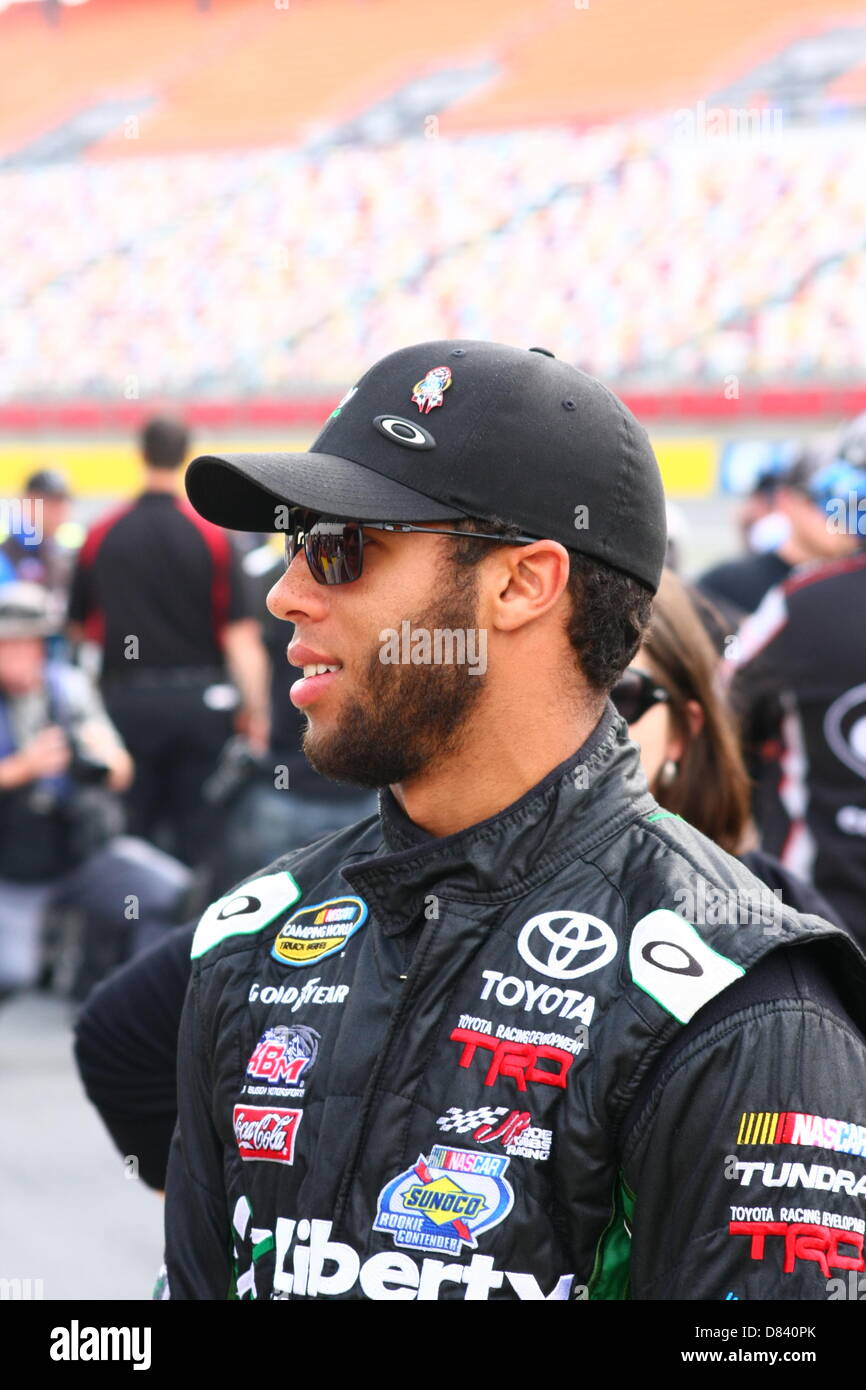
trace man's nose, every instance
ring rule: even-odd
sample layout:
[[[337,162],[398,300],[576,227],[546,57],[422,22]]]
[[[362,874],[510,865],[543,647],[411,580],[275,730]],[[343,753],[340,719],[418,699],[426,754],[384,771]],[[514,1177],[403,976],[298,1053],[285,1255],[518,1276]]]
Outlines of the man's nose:
[[[280,620],[296,622],[299,616],[306,616],[314,620],[325,615],[327,605],[328,587],[315,582],[302,547],[268,593],[265,603],[270,613]]]

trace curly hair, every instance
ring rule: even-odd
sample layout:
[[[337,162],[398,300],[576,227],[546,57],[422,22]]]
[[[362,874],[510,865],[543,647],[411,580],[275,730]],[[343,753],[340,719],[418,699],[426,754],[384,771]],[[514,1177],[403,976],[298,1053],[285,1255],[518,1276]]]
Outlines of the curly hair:
[[[634,657],[650,620],[653,596],[650,590],[637,580],[591,557],[570,551],[570,567],[567,590],[571,599],[571,612],[566,628],[578,667],[589,686],[598,693],[607,694]],[[521,533],[520,527],[499,518],[491,519],[467,518],[456,522],[456,530],[477,531],[500,535],[506,540]],[[462,568],[474,568],[484,559],[486,550],[468,541],[458,542],[453,546],[455,563]]]

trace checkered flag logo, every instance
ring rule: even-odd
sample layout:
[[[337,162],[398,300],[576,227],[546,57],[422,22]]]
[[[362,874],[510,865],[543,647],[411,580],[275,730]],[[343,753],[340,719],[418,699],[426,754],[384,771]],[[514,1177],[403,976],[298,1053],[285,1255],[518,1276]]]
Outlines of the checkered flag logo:
[[[483,1124],[494,1126],[497,1120],[508,1113],[508,1108],[503,1106],[497,1107],[484,1106],[466,1111],[456,1107],[450,1107],[446,1115],[439,1118],[436,1122],[441,1131],[463,1134],[475,1130]]]

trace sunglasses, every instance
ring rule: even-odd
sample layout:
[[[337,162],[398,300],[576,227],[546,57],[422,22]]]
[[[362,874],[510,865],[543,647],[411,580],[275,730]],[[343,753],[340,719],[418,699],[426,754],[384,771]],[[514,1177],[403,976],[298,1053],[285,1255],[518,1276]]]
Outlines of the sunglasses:
[[[363,574],[364,530],[374,530],[402,533],[414,532],[493,541],[512,545],[533,543],[538,538],[525,535],[510,537],[467,531],[441,530],[404,523],[346,521],[321,518],[318,514],[299,509],[289,511],[289,527],[285,535],[285,560],[288,567],[302,548],[312,575],[317,582],[324,585],[337,585],[356,581]]]
[[[661,686],[647,673],[635,667],[629,667],[623,674],[612,689],[610,697],[619,714],[631,725],[641,718],[654,705],[671,701],[670,693]]]

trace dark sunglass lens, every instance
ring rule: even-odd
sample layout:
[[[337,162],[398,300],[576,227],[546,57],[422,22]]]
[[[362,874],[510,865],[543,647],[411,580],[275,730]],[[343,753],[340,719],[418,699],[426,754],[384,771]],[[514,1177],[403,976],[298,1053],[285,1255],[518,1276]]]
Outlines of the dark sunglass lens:
[[[618,711],[629,725],[634,723],[656,704],[667,702],[670,698],[669,693],[661,686],[656,683],[649,674],[634,668],[629,668],[617,683],[611,694],[611,698]]]
[[[344,526],[344,537],[346,576],[347,581],[353,581],[360,577],[362,566],[362,552],[363,548],[362,535],[362,529],[360,525],[354,523]]]
[[[611,691],[611,699],[619,714],[625,719],[628,724],[634,723],[644,711],[642,707],[642,684],[636,673],[626,671]]]
[[[361,547],[360,528],[357,523],[318,521],[306,538],[306,548],[311,570],[319,582],[330,585],[342,584],[357,579],[361,571]]]

